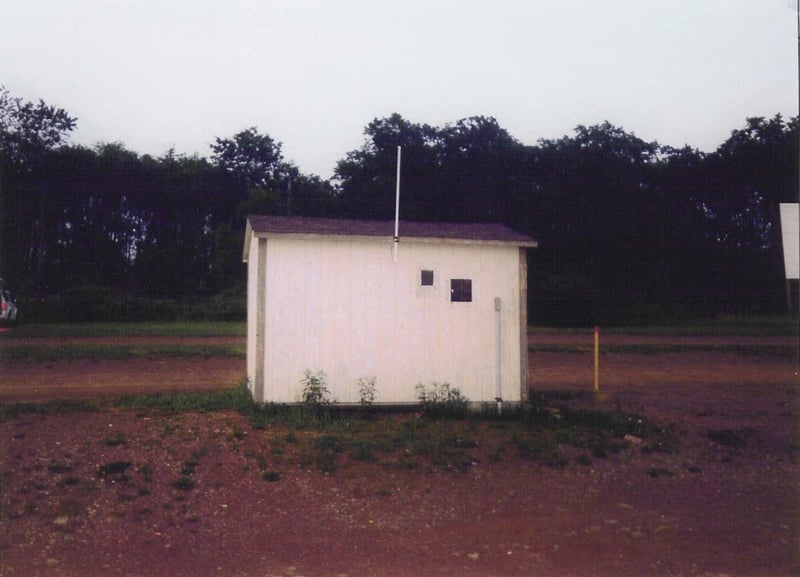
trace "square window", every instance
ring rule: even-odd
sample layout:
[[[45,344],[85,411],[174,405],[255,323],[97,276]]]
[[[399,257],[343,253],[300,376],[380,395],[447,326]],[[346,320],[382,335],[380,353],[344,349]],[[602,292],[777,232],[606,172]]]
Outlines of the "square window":
[[[471,279],[451,279],[451,302],[472,302],[472,290]]]
[[[434,286],[434,270],[421,270],[421,286]]]

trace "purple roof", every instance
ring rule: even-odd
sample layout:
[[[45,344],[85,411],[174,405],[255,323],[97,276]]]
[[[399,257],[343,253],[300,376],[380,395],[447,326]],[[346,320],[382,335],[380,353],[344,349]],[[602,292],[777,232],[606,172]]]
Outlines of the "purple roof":
[[[253,232],[260,235],[285,234],[384,237],[394,237],[394,221],[363,220],[249,215],[247,220]],[[504,225],[493,223],[444,223],[399,221],[399,238],[422,239],[446,239],[466,241],[489,242],[522,246],[537,247],[537,242],[529,236],[519,233]]]

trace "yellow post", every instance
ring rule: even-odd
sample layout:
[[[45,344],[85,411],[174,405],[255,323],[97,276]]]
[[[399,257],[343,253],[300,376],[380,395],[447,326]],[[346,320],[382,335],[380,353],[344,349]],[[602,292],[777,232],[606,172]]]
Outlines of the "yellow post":
[[[599,328],[597,325],[594,330],[594,390],[599,392]]]

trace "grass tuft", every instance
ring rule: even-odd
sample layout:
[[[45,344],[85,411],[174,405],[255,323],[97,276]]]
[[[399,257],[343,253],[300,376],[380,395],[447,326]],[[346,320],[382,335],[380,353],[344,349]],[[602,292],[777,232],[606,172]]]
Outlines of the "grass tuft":
[[[281,473],[278,471],[265,471],[262,476],[264,480],[271,483],[275,483],[281,481]]]
[[[122,475],[132,466],[132,463],[128,461],[113,461],[100,466],[98,470],[98,476],[103,478],[114,477]]]
[[[183,491],[190,491],[194,489],[196,485],[195,481],[188,475],[184,474],[171,484],[176,489]]]
[[[77,400],[65,400],[63,401],[55,401],[40,403],[0,403],[0,419],[10,419],[28,415],[49,415],[94,412],[100,410],[100,405],[96,402]]]
[[[731,448],[743,448],[747,446],[747,441],[746,436],[748,431],[728,429],[724,429],[722,430],[709,430],[707,433],[708,438],[714,442],[720,445]]]
[[[151,395],[136,395],[119,398],[113,402],[114,406],[121,408],[141,410],[145,409],[169,412],[207,412],[225,410],[232,410],[247,413],[256,409],[245,381],[234,387],[220,391],[200,392],[185,392]]]
[[[105,444],[110,447],[118,446],[127,444],[127,436],[122,432],[115,432],[105,438],[104,441]]]

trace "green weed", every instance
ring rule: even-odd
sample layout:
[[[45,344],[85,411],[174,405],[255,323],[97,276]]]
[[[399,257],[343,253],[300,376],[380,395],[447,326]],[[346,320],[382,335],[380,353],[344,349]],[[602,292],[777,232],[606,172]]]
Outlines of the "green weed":
[[[184,466],[181,470],[181,475],[186,476],[190,476],[194,474],[199,463],[198,461],[194,460],[188,460],[184,462]]]
[[[56,401],[40,403],[0,403],[0,419],[7,419],[16,418],[27,415],[50,415],[95,412],[101,409],[98,403],[86,401],[75,400],[73,401]]]
[[[127,436],[122,431],[118,431],[111,434],[104,439],[104,444],[110,447],[118,446],[127,444]]]
[[[601,345],[599,351],[601,355],[614,354],[633,354],[656,355],[668,353],[701,352],[733,353],[759,356],[764,355],[781,358],[794,358],[797,347],[767,344],[749,344],[745,345],[733,344],[687,344],[677,343],[675,344],[625,344]],[[588,345],[566,344],[531,344],[528,349],[533,352],[579,353],[584,354],[591,353],[593,347]]]
[[[735,430],[733,429],[724,429],[722,430],[709,430],[707,433],[708,438],[718,444],[726,447],[739,449],[740,448],[744,448],[747,444],[746,436],[750,431]]]
[[[273,483],[281,481],[281,473],[278,471],[265,471],[262,476],[265,481]]]
[[[666,324],[643,326],[626,326],[602,328],[602,333],[608,334],[675,336],[706,336],[710,335],[725,336],[797,336],[800,332],[796,317],[789,315],[723,315],[714,318],[688,319],[670,324]],[[529,333],[550,334],[591,335],[591,330],[550,327],[538,327],[529,327]]]
[[[113,461],[100,466],[98,469],[98,476],[102,478],[120,478],[124,476],[127,471],[133,464],[128,461]]]
[[[143,410],[159,410],[167,412],[207,412],[225,410],[239,411],[246,414],[256,409],[245,381],[234,387],[220,391],[198,392],[186,392],[151,395],[139,395],[122,397],[113,401],[113,405],[120,408]]]
[[[337,453],[343,452],[344,448],[339,438],[334,435],[324,435],[314,439],[312,443],[313,448],[318,451],[331,451]]]
[[[307,419],[319,420],[330,418],[330,413],[329,408],[332,403],[324,371],[313,372],[307,368],[301,381],[302,387],[302,393],[301,416]]]
[[[420,383],[415,386],[417,397],[423,409],[423,414],[429,418],[456,417],[464,417],[467,415],[469,402],[468,397],[464,396],[458,387],[454,387],[447,383],[433,383],[429,388]]]
[[[359,378],[357,383],[359,394],[359,402],[362,407],[371,407],[376,398],[376,377],[368,377],[366,378]]]
[[[154,336],[163,337],[210,337],[231,336],[242,337],[246,336],[246,322],[179,322],[132,322],[58,323],[29,323],[21,324],[9,335],[13,338],[60,337],[96,337],[125,336],[148,337]]]
[[[357,460],[365,462],[373,462],[377,460],[376,453],[379,447],[379,443],[369,438],[365,439],[358,438],[353,441],[351,448],[353,455]]]
[[[48,472],[55,474],[62,474],[73,470],[73,466],[66,464],[57,462],[48,466]]]
[[[334,435],[325,435],[315,438],[312,442],[312,447],[316,452],[315,461],[319,470],[324,473],[332,473],[336,471],[337,467],[337,455],[344,451],[344,446],[338,437]]]
[[[245,357],[245,345],[207,344],[209,345],[163,344],[112,345],[104,344],[52,344],[44,345],[11,342],[5,344],[0,350],[0,360],[5,362],[16,361],[34,361],[41,362],[65,360],[69,361],[81,359],[108,360],[118,360],[165,357],[170,358],[195,357],[207,358],[218,357]]]
[[[80,479],[76,477],[72,476],[68,476],[59,481],[58,486],[76,486],[80,483]]]
[[[319,371],[315,373],[309,369],[307,369],[301,382],[303,386],[302,391],[302,402],[307,405],[316,406],[328,404],[331,402],[330,395],[326,380],[326,375],[324,371]]]
[[[196,485],[195,481],[188,475],[184,474],[171,484],[176,489],[183,491],[190,491],[194,489]]]

